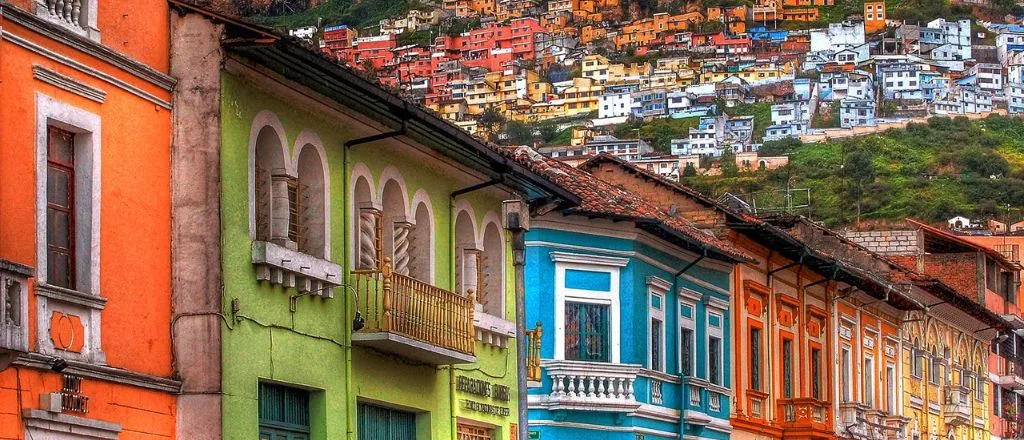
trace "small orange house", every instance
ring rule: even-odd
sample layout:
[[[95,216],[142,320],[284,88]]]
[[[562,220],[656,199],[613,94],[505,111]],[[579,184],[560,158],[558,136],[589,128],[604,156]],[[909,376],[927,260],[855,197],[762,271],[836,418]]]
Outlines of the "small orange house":
[[[863,15],[864,19],[865,34],[873,34],[885,29],[886,25],[886,6],[884,1],[870,1],[864,3],[864,11]]]
[[[180,383],[174,379],[169,329],[171,325],[170,173],[171,92],[175,82],[169,75],[169,8],[165,0],[122,2],[84,0],[62,9],[56,0],[10,0],[3,3],[0,25],[5,35],[0,40],[0,253],[0,395],[0,439],[67,438],[69,432],[88,432],[95,438],[174,439]]]

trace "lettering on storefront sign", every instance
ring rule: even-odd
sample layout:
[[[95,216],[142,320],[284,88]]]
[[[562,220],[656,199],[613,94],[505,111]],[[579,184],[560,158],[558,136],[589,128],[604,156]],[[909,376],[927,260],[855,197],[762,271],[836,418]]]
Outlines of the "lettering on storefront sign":
[[[472,411],[493,415],[505,417],[510,416],[510,409],[507,407],[493,405],[466,399],[462,399],[463,408]]]
[[[540,432],[538,431],[529,431],[528,434],[528,440],[540,440]]]
[[[496,400],[507,402],[511,399],[508,386],[495,383],[493,384],[486,381],[472,378],[465,376],[458,376],[456,386],[457,391],[463,392],[485,397],[490,397]]]

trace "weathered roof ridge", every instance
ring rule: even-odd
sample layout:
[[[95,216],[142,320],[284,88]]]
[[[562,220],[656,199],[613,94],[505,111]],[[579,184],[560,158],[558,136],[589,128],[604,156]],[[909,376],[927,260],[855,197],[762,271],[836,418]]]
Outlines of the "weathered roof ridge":
[[[633,221],[644,227],[658,228],[687,241],[699,248],[717,253],[729,260],[738,261],[753,261],[753,258],[730,244],[698,228],[687,220],[670,215],[652,203],[625,189],[602,180],[584,170],[544,156],[529,147],[507,147],[501,150],[507,155],[523,165],[561,185],[580,198],[579,206],[568,208],[564,212],[580,215]]]

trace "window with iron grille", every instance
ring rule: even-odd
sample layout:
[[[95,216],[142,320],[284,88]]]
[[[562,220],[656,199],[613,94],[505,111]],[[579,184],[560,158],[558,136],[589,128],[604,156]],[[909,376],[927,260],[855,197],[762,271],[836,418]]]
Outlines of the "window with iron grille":
[[[693,375],[694,349],[694,342],[693,344],[694,333],[692,329],[684,328],[681,332],[681,374],[688,377]]]
[[[785,337],[782,341],[783,374],[783,397],[788,399],[793,397],[793,363],[792,340]]]
[[[708,344],[708,380],[713,384],[720,385],[722,384],[721,373],[722,354],[721,347],[721,339],[717,337],[709,337]]]
[[[416,431],[415,414],[390,408],[362,403],[358,407],[358,440],[416,440]]]
[[[811,353],[811,373],[812,397],[818,400],[821,400],[821,353],[820,349],[812,348]]]
[[[571,360],[610,362],[610,321],[609,316],[610,306],[606,304],[601,304],[566,302],[565,307],[565,359]]]
[[[751,388],[758,391],[762,390],[761,363],[761,330],[758,328],[750,328],[750,340],[751,370]]]
[[[457,440],[491,440],[495,438],[495,429],[481,426],[459,423],[457,426]]]
[[[275,384],[260,383],[258,391],[259,419],[259,434],[261,440],[308,440],[310,429],[309,395],[308,391]]]
[[[74,150],[75,134],[55,127],[49,127],[47,141],[47,180],[46,184],[47,212],[46,232],[47,254],[47,283],[57,286],[72,289],[76,289],[75,234],[75,171]]]
[[[651,363],[650,368],[655,370],[662,371],[662,322],[656,318],[651,321]]]

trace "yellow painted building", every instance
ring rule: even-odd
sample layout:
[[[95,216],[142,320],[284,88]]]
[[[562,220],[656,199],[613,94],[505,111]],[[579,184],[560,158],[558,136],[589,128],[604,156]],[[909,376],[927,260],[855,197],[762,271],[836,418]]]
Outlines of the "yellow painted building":
[[[958,326],[974,320],[961,315],[947,315],[948,319],[936,318],[941,314],[917,312],[904,322],[901,333],[904,347],[901,358],[904,373],[903,394],[903,416],[910,420],[906,430],[908,440],[986,440],[990,439],[989,424],[990,386],[986,361],[994,331],[971,332]]]
[[[712,71],[701,73],[700,77],[702,83],[715,83],[720,82],[730,77],[737,77],[751,83],[755,82],[764,81],[777,80],[786,76],[787,72],[782,68],[773,66],[756,66],[737,71]]]

